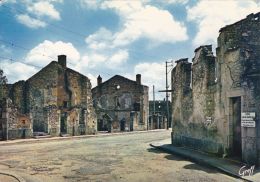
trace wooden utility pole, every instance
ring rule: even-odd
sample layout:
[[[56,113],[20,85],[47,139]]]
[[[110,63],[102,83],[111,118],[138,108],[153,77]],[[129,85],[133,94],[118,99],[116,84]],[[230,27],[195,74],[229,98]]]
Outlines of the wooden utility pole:
[[[166,92],[165,90],[166,94],[166,103],[167,117],[167,131],[169,128],[169,123],[170,125],[169,120],[169,105],[168,100],[169,102],[169,96],[168,91],[169,93],[168,87],[169,89],[168,80],[168,66],[169,66],[173,67],[173,63],[171,60],[170,62],[166,61],[165,64],[166,62]],[[171,69],[170,70],[171,72]]]

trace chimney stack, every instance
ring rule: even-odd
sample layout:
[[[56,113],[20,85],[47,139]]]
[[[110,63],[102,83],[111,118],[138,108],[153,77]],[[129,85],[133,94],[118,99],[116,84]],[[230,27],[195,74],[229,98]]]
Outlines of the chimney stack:
[[[98,86],[102,84],[102,77],[99,75],[97,79],[97,84]]]
[[[58,55],[58,63],[64,68],[66,68],[66,55]]]
[[[137,74],[136,77],[136,83],[140,85],[141,85],[141,74]]]

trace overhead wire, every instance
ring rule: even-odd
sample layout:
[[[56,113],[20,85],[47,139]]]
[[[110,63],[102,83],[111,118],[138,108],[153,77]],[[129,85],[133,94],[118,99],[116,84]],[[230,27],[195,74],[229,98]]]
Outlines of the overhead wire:
[[[56,25],[52,23],[47,23],[51,26],[57,29],[59,29],[67,32],[71,34],[76,35],[79,37],[83,37],[85,40],[86,36],[78,32],[65,28],[66,27]],[[131,56],[136,58],[139,59],[140,57],[140,53],[145,56],[147,57],[151,57],[154,60],[156,56],[153,56],[145,54],[142,50],[142,53],[141,51],[133,50],[128,48],[127,51],[131,52]],[[23,47],[25,46],[21,46],[18,44],[14,44],[13,42],[9,42],[2,39],[0,39],[0,41],[4,42],[10,46],[15,47],[28,51],[32,50],[28,48]],[[22,13],[25,14],[29,13],[18,8],[14,9],[13,7],[10,7],[5,4],[0,5],[10,10],[10,12],[16,11]],[[107,75],[112,75],[112,74],[104,72],[101,71],[93,68],[89,68],[87,69],[92,70],[99,73],[103,73]],[[42,53],[38,53],[41,54],[43,56],[45,56],[55,60],[55,58],[51,57],[46,54]],[[83,45],[82,41],[81,43],[77,42],[74,38],[74,41],[82,45]],[[52,33],[56,33],[48,29],[46,30],[51,32]],[[161,56],[157,58],[160,59],[162,59]],[[62,34],[58,34],[61,36],[63,35]],[[64,36],[63,36],[64,38],[68,38]],[[1,0],[0,0],[0,1],[4,2]],[[84,46],[86,46],[85,43]],[[122,49],[124,49],[123,47]]]
[[[28,50],[30,51],[30,49],[20,45],[16,44],[12,42],[1,39],[0,38],[0,42],[2,42],[6,44],[4,45],[8,44],[9,46],[16,47],[25,51],[29,51]],[[47,57],[51,59],[53,60],[51,61],[57,61],[57,59],[53,57],[46,55],[45,52],[40,52],[36,55],[39,55]],[[89,70],[93,70],[93,71],[105,74],[111,76],[112,74],[97,70],[92,68],[88,68]],[[41,68],[43,68],[36,65],[27,63],[27,61],[25,60],[23,60],[23,63],[27,64],[27,65],[35,67]],[[13,60],[17,60],[15,59],[2,56],[0,56],[0,58],[6,59],[11,61]],[[68,58],[66,59],[72,62],[72,60]],[[19,60],[18,62],[20,62]]]
[[[84,35],[81,33],[68,29],[63,26],[58,25],[51,23],[48,22],[48,25],[50,25],[55,28],[58,29],[65,31],[72,34],[77,35],[77,36],[85,39],[86,37],[86,35]],[[140,56],[138,57],[139,54],[141,54],[147,57],[149,57],[153,59],[154,60],[157,56],[158,59],[162,59],[162,58],[161,56],[153,55],[152,56],[144,53],[144,51],[140,51],[127,48],[127,51],[131,52],[133,57],[139,58]],[[4,7],[5,7],[10,10],[14,10],[24,14],[28,12],[22,10],[18,8],[14,9],[13,7],[10,7],[4,4],[1,5]],[[74,41],[81,45],[87,46],[86,45],[86,44],[81,42],[75,41],[75,38]],[[52,33],[56,33],[54,32],[49,30],[51,29],[48,29],[46,30],[51,32]],[[59,36],[61,36],[65,38],[67,38],[68,37],[62,36],[60,33]],[[163,58],[165,61],[166,59],[167,58]],[[126,48],[122,48],[120,49],[124,49]],[[80,39],[81,41],[83,40],[81,39]]]

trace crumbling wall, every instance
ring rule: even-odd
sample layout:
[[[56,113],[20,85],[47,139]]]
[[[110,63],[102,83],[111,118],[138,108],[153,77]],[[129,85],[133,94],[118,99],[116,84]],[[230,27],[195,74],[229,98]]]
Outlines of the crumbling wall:
[[[25,88],[25,81],[19,81],[17,82],[12,85],[11,84],[10,90],[10,94],[9,96],[12,100],[13,104],[17,106],[17,108],[21,113],[25,113],[26,109],[25,107],[26,107],[25,103],[26,99],[24,94]]]
[[[215,57],[213,54],[211,45],[199,46],[195,51],[195,55],[193,59],[192,70],[192,90],[193,110],[192,119],[193,125],[197,127],[191,132],[193,137],[197,139],[199,143],[198,147],[200,147],[207,152],[223,154],[223,142],[221,132],[222,129],[219,124],[220,124],[215,116],[216,103],[215,102],[216,89],[215,78]]]
[[[252,112],[256,113],[256,127],[241,127],[242,141],[242,158],[244,162],[255,164],[258,159],[260,164],[260,158],[259,154],[260,148],[260,128],[259,124],[260,120],[259,114],[260,110],[259,104],[260,100],[260,92],[259,88],[260,72],[260,37],[259,33],[260,27],[260,13],[256,14],[250,14],[244,19],[231,25],[226,26],[220,30],[220,34],[218,38],[217,58],[218,74],[218,93],[217,102],[219,107],[218,116],[223,119],[226,129],[227,140],[226,143],[227,148],[232,152],[233,148],[233,138],[234,132],[232,128],[233,126],[230,110],[231,104],[231,99],[235,97],[240,97],[242,102],[241,107],[241,112]],[[224,118],[220,116],[224,114]]]
[[[172,98],[173,118],[174,122],[173,125],[175,126],[179,126],[184,125],[184,126],[188,125],[190,117],[192,113],[192,105],[191,84],[191,63],[188,62],[188,59],[181,59],[175,62],[177,63],[175,67],[172,71]]]
[[[0,112],[1,112],[0,116],[1,116],[0,120],[1,130],[1,138],[4,139],[12,139],[23,138],[27,138],[32,136],[32,128],[31,119],[30,115],[20,114],[16,106],[13,104],[11,99],[5,99],[1,100],[1,107]]]
[[[77,134],[81,134],[85,133],[90,134],[95,134],[97,130],[97,120],[94,108],[93,107],[91,88],[91,84],[89,79],[83,75],[80,74],[70,69],[66,69],[66,81],[68,89],[71,93],[71,98],[70,104],[71,102],[71,108],[77,109],[77,122],[76,126],[74,130],[77,130],[73,133]],[[70,129],[69,129],[69,131],[74,131]],[[70,119],[68,121],[71,123]]]
[[[52,136],[59,136],[60,134],[60,111],[55,105],[52,105],[44,107],[44,121],[45,119],[48,125],[48,133]]]
[[[185,79],[190,74],[189,63],[180,59],[172,72],[172,84],[173,122],[172,143],[182,145],[188,146],[205,151],[227,155],[236,155],[242,158],[243,161],[250,164],[260,164],[260,124],[259,126],[260,119],[259,115],[260,111],[260,37],[259,32],[260,28],[260,13],[247,16],[247,18],[221,29],[218,39],[218,46],[216,50],[216,63],[210,46],[202,46],[196,49],[192,67],[192,91],[188,91],[189,79]],[[246,112],[255,113],[256,117],[252,119],[256,122],[256,127],[241,126],[241,115]]]
[[[28,80],[26,81],[28,85],[27,91],[28,93],[27,104],[27,108],[28,112],[32,114],[33,124],[33,131],[36,132],[44,132],[48,133],[48,121],[44,118],[48,117],[45,115],[47,114],[44,110],[45,107],[53,106],[58,107],[57,103],[58,93],[58,73],[59,67],[58,63],[53,61],[43,69],[36,74]]]
[[[93,98],[98,119],[101,123],[106,120],[102,117],[107,114],[111,119],[111,125],[112,131],[120,131],[124,128],[125,131],[140,130],[146,130],[149,110],[148,91],[148,87],[141,85],[136,82],[123,77],[118,75],[116,75],[109,80],[92,89]],[[136,114],[132,113],[136,112]],[[120,126],[125,125],[122,127]]]

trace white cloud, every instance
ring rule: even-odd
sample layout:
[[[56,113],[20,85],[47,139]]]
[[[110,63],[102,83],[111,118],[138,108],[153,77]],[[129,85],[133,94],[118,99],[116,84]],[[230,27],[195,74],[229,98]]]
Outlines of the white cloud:
[[[184,41],[188,39],[187,30],[183,23],[176,21],[170,12],[158,8],[144,3],[140,1],[106,1],[102,2],[98,1],[100,2],[96,2],[98,7],[102,9],[112,9],[120,16],[122,25],[121,26],[122,28],[117,32],[113,33],[109,30],[103,27],[96,32],[86,38],[86,42],[88,45],[88,47],[94,50],[120,48],[128,45],[141,38],[145,38],[157,44],[164,43],[174,43],[180,41]]]
[[[14,0],[4,0],[4,2],[2,1],[0,1],[0,6],[1,4],[2,3],[6,3],[4,4],[9,3],[16,3],[18,1]]]
[[[113,50],[113,52],[105,52],[99,53],[95,51],[93,52],[89,52],[84,55],[78,63],[76,67],[77,70],[85,70],[88,68],[92,69],[93,68],[98,69],[102,69],[107,68],[115,70],[117,69],[125,63],[126,63],[127,60],[129,55],[127,51],[128,50]]]
[[[98,9],[99,8],[102,1],[100,0],[80,0],[80,5],[85,8],[92,9]]]
[[[90,80],[92,87],[93,88],[97,86],[97,76],[95,76],[92,74],[88,73],[87,76]]]
[[[35,67],[27,65],[23,63],[19,62],[12,62],[8,60],[4,60],[2,61],[1,62],[1,69],[3,69],[4,73],[7,77],[8,81],[8,83],[13,83],[19,80],[26,80],[33,75],[38,71]]]
[[[154,84],[155,86],[155,91],[156,89],[155,96],[156,94],[156,99],[162,99],[165,97],[165,93],[158,93],[158,90],[165,90],[165,65],[162,63],[155,63],[157,62],[152,63],[148,62],[143,62],[145,63],[140,63],[135,66],[134,70],[134,74],[141,74],[142,76],[142,84],[149,86],[149,96],[151,100],[152,96],[152,90]]]
[[[17,15],[16,17],[19,23],[20,23],[27,26],[27,27],[35,29],[42,27],[45,27],[46,25],[46,23],[42,21],[31,17],[26,14],[19,14],[21,15]]]
[[[196,22],[198,25],[198,31],[194,40],[193,39],[193,43],[196,47],[202,44],[209,44],[216,43],[217,38],[219,29],[224,26],[235,22],[246,17],[248,14],[253,13],[260,11],[260,4],[255,1],[233,0],[228,0],[224,1],[214,0],[208,1],[200,0],[195,6],[191,7],[187,7],[188,20]]]
[[[46,0],[44,1],[52,2],[63,3],[63,0]]]
[[[85,67],[88,68],[86,67],[93,68],[99,66],[104,65],[104,63],[107,59],[107,57],[105,55],[96,53],[89,53],[85,55],[84,55],[81,60],[80,64],[84,63]],[[77,65],[80,67],[81,67],[81,65]]]
[[[139,38],[144,37],[150,40],[161,43],[174,43],[180,41],[184,41],[188,39],[186,27],[182,23],[175,20],[171,13],[166,10],[159,9],[156,7],[150,5],[146,5],[139,1],[105,1],[102,5],[102,9],[114,9],[120,16],[123,21],[123,26],[122,30],[116,33],[114,38],[114,42],[113,42],[115,46],[123,46],[131,43]]]
[[[47,16],[51,18],[56,20],[60,20],[60,15],[59,13],[50,2],[46,1],[41,1],[34,3],[30,6],[27,8],[29,12],[34,14],[40,17],[43,16]]]
[[[15,16],[18,22],[30,28],[34,28],[34,29],[42,27],[46,27],[47,25],[46,20],[45,22],[46,17],[48,17],[53,20],[60,20],[61,18],[59,13],[55,8],[53,4],[54,3],[63,3],[63,0],[22,0],[22,1],[19,5],[23,6],[26,8],[26,12],[22,14],[17,14],[17,12],[16,11]],[[19,2],[15,0],[14,0],[6,0],[5,3],[12,3],[14,4]],[[2,0],[0,4],[1,5]]]
[[[146,38],[152,43],[160,44],[161,43],[174,43],[179,41],[183,41],[188,39],[186,28],[181,22],[176,21],[172,15],[168,11],[160,9],[150,5],[148,5],[143,1],[97,1],[88,3],[88,1],[80,1],[84,3],[87,8],[98,9],[112,9],[121,17],[121,28],[116,32],[112,32],[103,26],[97,31],[85,39],[89,49],[82,59],[88,67],[99,69],[107,68],[116,70],[126,63],[129,57],[129,54],[125,47],[137,40],[141,38]],[[135,69],[139,69],[141,65],[138,65]],[[149,77],[154,74],[152,72]]]
[[[85,40],[88,45],[89,48],[95,50],[101,50],[106,49],[110,47],[111,47],[111,43],[113,40],[113,36],[112,32],[105,28],[106,27],[101,27],[98,31],[93,34],[88,36]]]
[[[109,59],[107,63],[108,67],[113,68],[117,67],[121,65],[126,62],[129,56],[128,52],[125,50],[119,50],[119,51],[112,55]]]
[[[67,55],[67,64],[73,66],[77,64],[80,59],[80,54],[77,50],[73,45],[72,43],[67,43],[60,41],[54,42],[47,40],[45,40],[45,41],[41,43],[34,48],[27,54],[26,59],[26,63],[30,63],[30,64],[43,67],[54,59],[57,60],[57,56],[63,54]]]
[[[188,0],[162,0],[164,1],[159,1],[159,3],[163,3],[168,5],[171,4],[180,4],[184,5],[188,3],[190,1]]]

